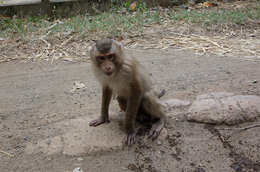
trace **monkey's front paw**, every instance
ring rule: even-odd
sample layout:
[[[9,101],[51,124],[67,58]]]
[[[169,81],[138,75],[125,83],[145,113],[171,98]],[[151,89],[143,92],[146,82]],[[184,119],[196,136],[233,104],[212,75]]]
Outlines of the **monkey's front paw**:
[[[95,120],[94,120],[89,123],[89,126],[94,126],[95,127],[104,123],[108,123],[111,122],[107,119],[108,120],[105,119],[99,118]]]
[[[127,135],[125,139],[124,138],[124,143],[129,146],[134,144],[136,140],[136,133],[134,132],[135,133],[127,134]]]

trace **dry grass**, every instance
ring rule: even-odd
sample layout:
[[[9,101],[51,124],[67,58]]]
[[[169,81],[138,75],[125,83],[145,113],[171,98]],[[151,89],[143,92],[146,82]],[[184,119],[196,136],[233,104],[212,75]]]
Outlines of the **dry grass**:
[[[123,38],[122,42],[126,47],[136,49],[156,49],[178,48],[191,50],[200,55],[240,56],[247,60],[260,59],[260,7],[256,7],[257,1],[248,2],[243,5],[234,3],[230,4],[222,4],[216,8],[205,9],[198,5],[188,10],[178,8],[174,9],[148,9],[143,6],[135,12],[129,12],[122,14],[114,10],[94,16],[85,15],[52,21],[48,21],[46,18],[6,19],[1,20],[0,47],[0,62],[12,61],[17,59],[30,60],[46,60],[52,62],[56,60],[61,59],[68,61],[88,61],[88,56],[87,47],[91,44],[93,39],[98,39],[104,37]]]

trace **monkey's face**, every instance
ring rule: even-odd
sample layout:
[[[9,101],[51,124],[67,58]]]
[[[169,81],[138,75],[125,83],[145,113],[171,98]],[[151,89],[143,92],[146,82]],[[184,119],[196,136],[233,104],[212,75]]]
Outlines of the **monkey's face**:
[[[96,55],[96,60],[98,65],[103,72],[107,75],[109,76],[113,74],[114,73],[116,68],[115,64],[114,60],[115,62],[115,54],[101,54],[97,56]]]

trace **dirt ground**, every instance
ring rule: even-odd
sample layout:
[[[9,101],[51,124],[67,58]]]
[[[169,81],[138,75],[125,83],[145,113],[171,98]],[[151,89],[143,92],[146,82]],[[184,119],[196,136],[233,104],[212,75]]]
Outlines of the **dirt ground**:
[[[85,172],[111,171],[115,172],[130,171],[140,172],[144,171],[157,172],[254,172],[260,171],[260,128],[253,128],[245,131],[235,132],[237,130],[219,130],[218,126],[187,122],[185,116],[188,108],[179,108],[168,110],[167,136],[163,140],[152,142],[141,136],[133,147],[129,148],[116,147],[112,150],[108,147],[101,151],[94,151],[90,153],[86,150],[79,150],[81,146],[66,150],[64,143],[62,149],[67,151],[56,151],[55,142],[53,152],[38,150],[28,151],[28,145],[35,145],[43,140],[56,138],[62,135],[68,136],[65,143],[78,142],[70,135],[75,135],[80,129],[85,130],[84,125],[88,126],[88,118],[93,119],[99,114],[100,94],[100,89],[90,70],[90,64],[86,62],[73,63],[60,61],[56,61],[52,64],[48,62],[30,62],[14,61],[0,64],[0,152],[0,172],[72,172],[76,167],[80,167]],[[224,91],[239,94],[260,95],[260,60],[247,60],[242,57],[208,56],[200,56],[190,52],[172,49],[164,50],[128,50],[129,54],[135,55],[149,70],[154,81],[156,90],[165,89],[167,94],[161,99],[175,98],[183,100],[193,101],[197,95],[212,92]],[[88,134],[94,137],[98,132],[102,132],[111,126],[115,126],[121,137],[120,120],[113,120],[110,124],[92,130]],[[74,81],[79,81],[85,84],[86,88],[71,92]],[[119,110],[116,103],[112,103],[111,112],[117,119]],[[110,144],[105,140],[100,139],[96,144]],[[258,123],[256,121],[234,127],[241,127]],[[77,137],[85,137],[79,133]]]

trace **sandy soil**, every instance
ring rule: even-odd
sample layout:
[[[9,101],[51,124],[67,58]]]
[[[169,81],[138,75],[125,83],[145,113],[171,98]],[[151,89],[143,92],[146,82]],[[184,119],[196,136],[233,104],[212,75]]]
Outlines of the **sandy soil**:
[[[111,171],[115,172],[130,171],[168,172],[172,171],[181,172],[255,172],[260,171],[260,128],[253,128],[249,130],[238,132],[231,130],[218,130],[216,126],[187,122],[185,118],[186,108],[168,110],[168,121],[166,138],[159,141],[152,142],[141,136],[135,146],[128,148],[121,148],[119,143],[123,134],[120,127],[119,110],[115,102],[111,108],[111,112],[115,119],[109,124],[98,129],[88,130],[88,120],[96,117],[99,113],[100,89],[90,70],[90,64],[86,62],[76,63],[57,61],[53,64],[49,62],[28,62],[14,61],[0,64],[0,151],[0,172],[68,172],[79,166],[86,172]],[[221,91],[232,92],[238,94],[260,95],[260,61],[244,60],[240,57],[197,56],[191,53],[172,49],[166,50],[148,50],[128,51],[128,53],[137,56],[142,63],[150,70],[156,89],[166,89],[166,94],[162,99],[174,98],[193,101],[197,95],[212,92]],[[96,132],[107,133],[103,130],[117,131],[119,135],[110,136],[116,139],[115,144],[109,144],[110,140],[100,140],[92,143],[92,147],[98,146],[92,151],[82,149],[83,140],[73,138],[81,137],[86,139],[86,145],[91,143],[90,138],[102,136]],[[28,145],[35,145],[49,138],[52,142],[44,144],[49,148],[39,147],[32,151],[28,151]],[[75,81],[80,81],[85,84],[86,88],[77,90],[72,94],[71,90]],[[60,138],[63,144],[54,143],[55,138]],[[100,150],[99,144],[108,145]],[[258,121],[241,125],[252,125]],[[75,146],[66,148],[67,144],[71,144]],[[15,157],[11,157],[4,152],[9,153]],[[52,149],[47,145],[53,145]],[[61,144],[62,148],[56,146]]]

